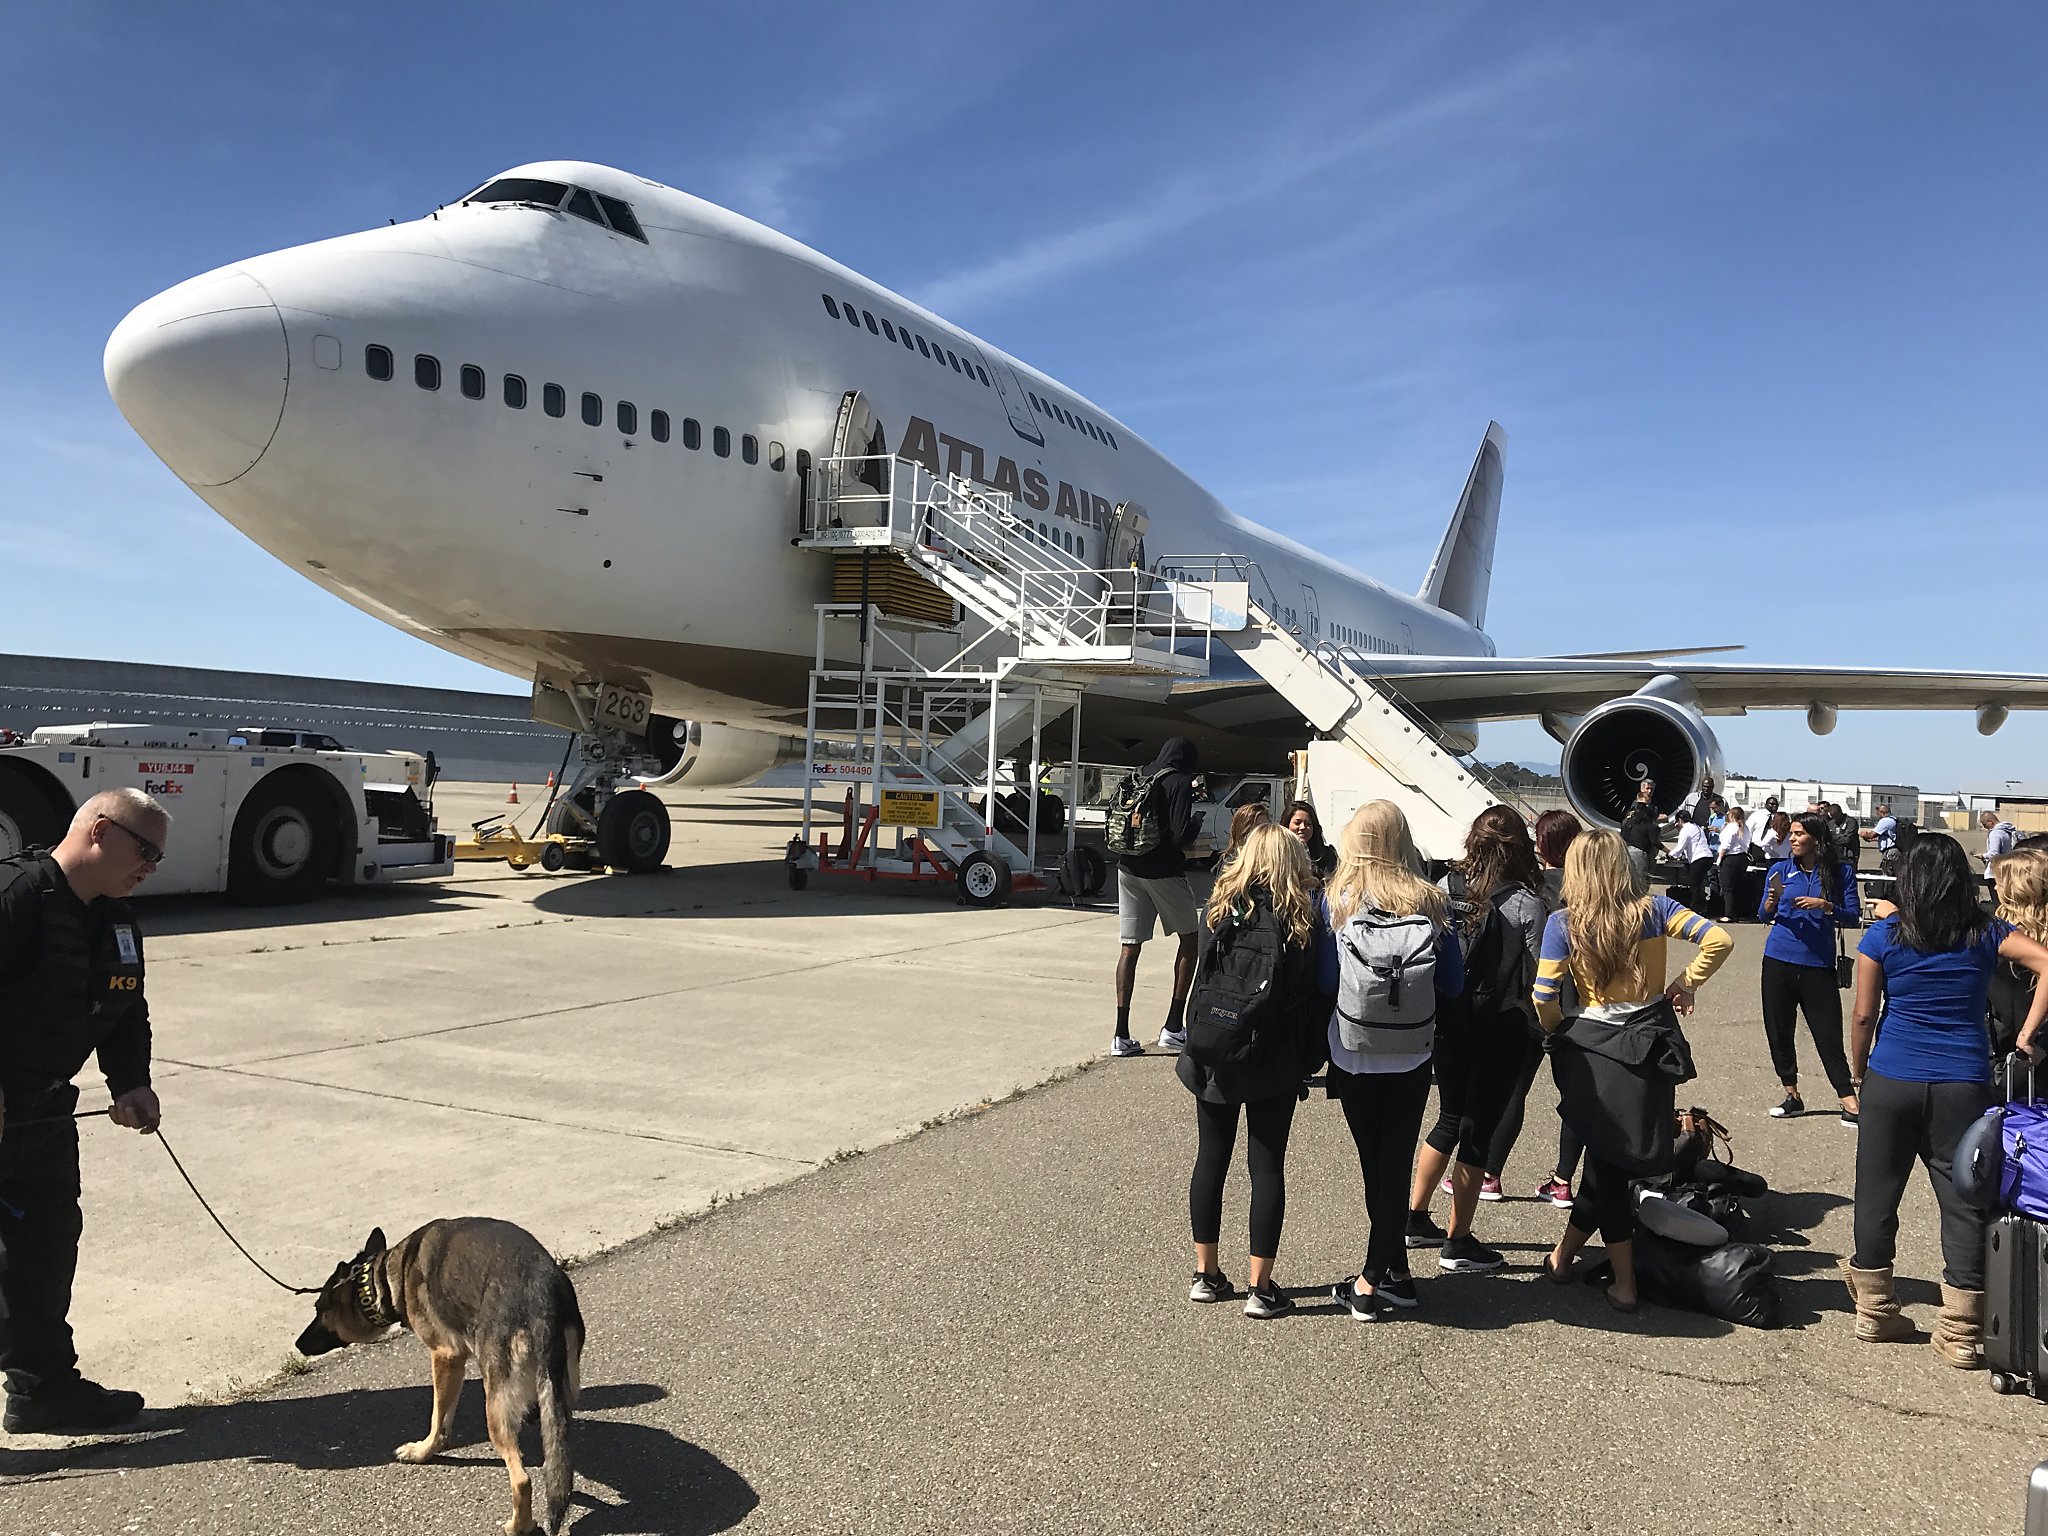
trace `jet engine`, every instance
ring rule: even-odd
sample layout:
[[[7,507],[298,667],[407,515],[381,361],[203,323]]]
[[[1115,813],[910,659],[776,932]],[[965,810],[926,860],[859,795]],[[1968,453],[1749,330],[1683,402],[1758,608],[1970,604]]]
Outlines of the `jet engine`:
[[[711,723],[678,720],[656,716],[648,731],[649,749],[661,765],[660,773],[641,780],[647,788],[686,783],[689,787],[738,787],[753,784],[772,769],[804,758],[804,738]]]
[[[1709,772],[1719,785],[1723,777],[1721,750],[1700,709],[1696,693],[1682,678],[1663,674],[1635,693],[1594,707],[1576,726],[1562,752],[1561,773],[1572,807],[1590,826],[1615,827],[1636,798],[1643,779],[1654,781],[1653,801],[1660,813],[1671,813]]]

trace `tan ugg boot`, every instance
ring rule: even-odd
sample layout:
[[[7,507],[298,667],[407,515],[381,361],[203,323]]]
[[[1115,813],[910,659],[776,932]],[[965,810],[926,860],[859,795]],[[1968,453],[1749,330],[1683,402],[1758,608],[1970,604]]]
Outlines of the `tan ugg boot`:
[[[1985,1295],[1983,1291],[1954,1288],[1944,1283],[1941,1287],[1942,1305],[1931,1338],[1932,1348],[1944,1362],[1960,1369],[1983,1369],[1982,1334]]]
[[[1861,1342],[1897,1342],[1912,1338],[1916,1331],[1911,1321],[1902,1314],[1894,1295],[1893,1272],[1892,1268],[1858,1269],[1845,1256],[1838,1262],[1856,1311],[1855,1336]]]

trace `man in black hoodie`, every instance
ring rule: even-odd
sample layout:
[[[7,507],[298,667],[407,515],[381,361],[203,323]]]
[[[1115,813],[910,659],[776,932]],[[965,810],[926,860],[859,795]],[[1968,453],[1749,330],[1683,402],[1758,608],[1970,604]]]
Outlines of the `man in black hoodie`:
[[[1158,1044],[1176,1050],[1184,1044],[1183,1018],[1198,951],[1199,911],[1185,872],[1185,848],[1195,840],[1202,826],[1194,805],[1193,779],[1197,766],[1197,751],[1187,739],[1173,737],[1144,772],[1153,779],[1148,796],[1160,819],[1162,835],[1158,846],[1142,854],[1124,855],[1117,870],[1121,951],[1115,973],[1116,1021],[1111,1053],[1121,1056],[1143,1054],[1144,1047],[1129,1034],[1129,1013],[1139,955],[1157,926],[1180,941],[1174,968],[1172,1004]]]

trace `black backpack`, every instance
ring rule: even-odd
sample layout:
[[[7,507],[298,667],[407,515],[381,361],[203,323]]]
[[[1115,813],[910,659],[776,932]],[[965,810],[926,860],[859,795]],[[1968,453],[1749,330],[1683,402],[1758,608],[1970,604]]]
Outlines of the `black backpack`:
[[[1224,923],[1212,932],[1200,956],[1185,1012],[1186,1054],[1199,1065],[1212,1070],[1242,1068],[1266,1058],[1285,1036],[1286,1006],[1279,986],[1284,935],[1270,903],[1256,897],[1248,907],[1235,907]]]
[[[1447,877],[1452,913],[1464,947],[1465,987],[1459,1001],[1476,1018],[1489,1018],[1512,1006],[1527,1011],[1534,978],[1528,974],[1527,953],[1498,908],[1499,899],[1517,887],[1501,885],[1481,904],[1472,901],[1463,875],[1454,868]]]

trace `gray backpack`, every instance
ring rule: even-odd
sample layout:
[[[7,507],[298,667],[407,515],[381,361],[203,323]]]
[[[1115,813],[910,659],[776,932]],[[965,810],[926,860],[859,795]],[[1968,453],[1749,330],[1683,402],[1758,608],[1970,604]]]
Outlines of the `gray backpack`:
[[[1437,1005],[1435,985],[1436,924],[1424,913],[1398,917],[1370,905],[1348,919],[1338,935],[1339,971],[1337,1014],[1339,1043],[1347,1050],[1362,1054],[1411,1054],[1432,1049]]]

